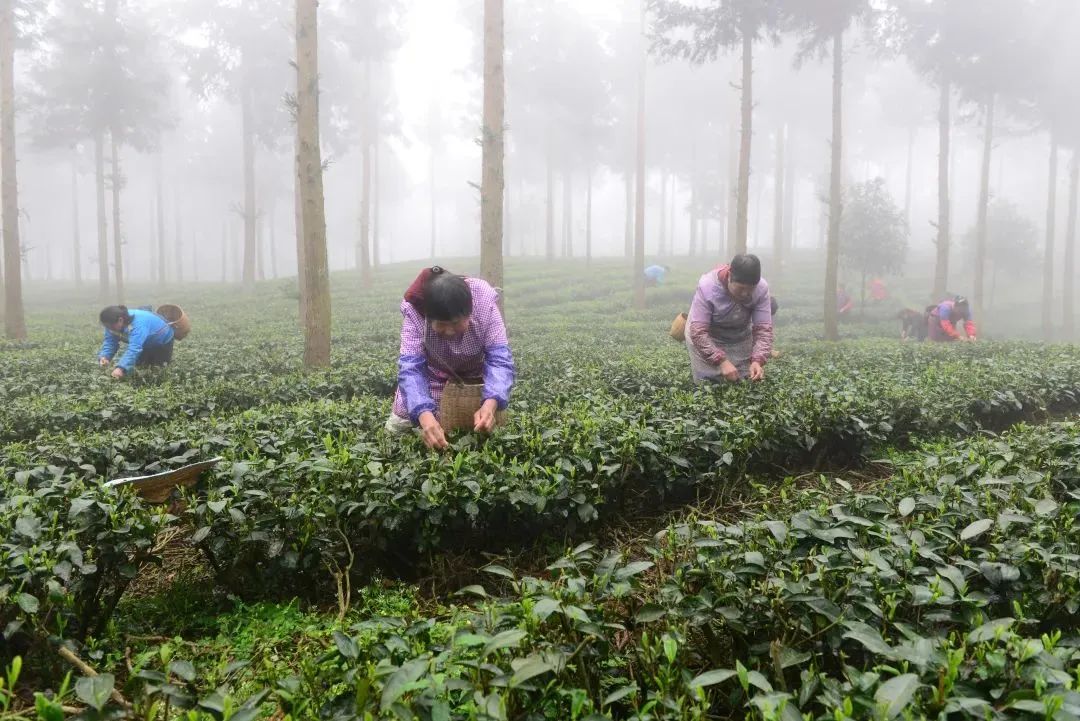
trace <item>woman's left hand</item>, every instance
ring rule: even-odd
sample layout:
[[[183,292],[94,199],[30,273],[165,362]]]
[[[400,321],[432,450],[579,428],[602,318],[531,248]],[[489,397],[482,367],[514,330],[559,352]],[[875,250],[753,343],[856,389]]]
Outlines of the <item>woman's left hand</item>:
[[[484,402],[480,408],[474,415],[474,429],[476,432],[489,433],[494,430],[497,407],[497,401],[494,399],[489,399]]]
[[[757,382],[763,380],[765,376],[764,368],[761,363],[755,362],[751,362],[749,369],[749,377],[752,382]]]
[[[123,368],[117,367],[112,371],[111,376],[116,379],[120,379],[124,377],[125,373]]]

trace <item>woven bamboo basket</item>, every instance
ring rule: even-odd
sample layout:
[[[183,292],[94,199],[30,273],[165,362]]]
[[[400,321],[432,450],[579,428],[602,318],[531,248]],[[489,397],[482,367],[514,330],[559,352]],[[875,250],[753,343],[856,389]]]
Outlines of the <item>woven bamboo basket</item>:
[[[474,428],[474,414],[482,406],[483,382],[476,380],[467,380],[462,383],[451,381],[446,384],[440,402],[440,424],[445,431]],[[496,427],[505,424],[505,412],[499,410],[496,414]]]
[[[179,305],[166,304],[158,307],[156,312],[172,326],[174,330],[174,339],[179,341],[184,339],[191,332],[191,324],[190,319]]]
[[[219,457],[206,461],[186,466],[166,472],[146,476],[118,479],[106,482],[105,486],[131,486],[139,496],[150,503],[159,504],[167,502],[170,498],[174,490],[180,487],[191,487],[198,481],[202,473],[216,465],[222,458]]]
[[[686,313],[680,313],[674,320],[671,325],[669,332],[670,337],[679,342],[685,342],[685,330],[688,317]]]

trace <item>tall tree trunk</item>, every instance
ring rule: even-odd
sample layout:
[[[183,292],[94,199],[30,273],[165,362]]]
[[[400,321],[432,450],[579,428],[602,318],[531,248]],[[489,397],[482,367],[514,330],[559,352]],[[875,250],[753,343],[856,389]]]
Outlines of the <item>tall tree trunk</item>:
[[[784,208],[783,214],[784,218],[782,235],[785,258],[787,254],[794,246],[794,229],[795,195],[796,176],[794,159],[795,155],[792,140],[792,134],[789,128],[786,128],[785,147]]]
[[[268,206],[269,224],[269,252],[270,270],[271,278],[276,279],[278,275],[276,255],[276,195],[271,195]]]
[[[1057,128],[1051,128],[1051,142],[1048,182],[1048,194],[1046,220],[1046,238],[1044,262],[1042,305],[1042,323],[1044,340],[1049,341],[1053,340],[1053,325],[1052,306],[1054,294],[1054,272],[1055,250],[1058,149]]]
[[[690,192],[689,223],[690,225],[688,255],[692,257],[696,255],[698,251],[698,185],[695,175],[691,174],[689,181],[690,185]]]
[[[503,202],[505,182],[505,129],[504,24],[504,0],[484,0],[484,60],[483,129],[481,196],[481,276],[494,287],[501,288],[503,284]]]
[[[994,126],[994,115],[995,99],[992,93],[984,103],[984,125],[983,153],[980,184],[980,192],[978,204],[975,244],[973,304],[975,316],[982,323],[986,322],[984,311],[984,286],[988,224],[988,212]]]
[[[301,175],[302,224],[304,235],[304,289],[306,294],[304,332],[305,339],[304,364],[309,368],[330,366],[330,350],[331,311],[319,120],[319,89],[317,17],[318,0],[296,0],[297,98],[298,147],[297,152]]]
[[[173,275],[178,283],[184,283],[183,244],[183,232],[182,211],[178,194],[174,201],[175,216],[174,241],[175,267]],[[228,246],[228,243],[223,243],[223,255]],[[225,264],[223,261],[223,274],[225,271]]]
[[[15,32],[14,0],[0,0],[0,144],[0,186],[4,256],[5,331],[8,338],[19,340],[25,339],[27,335],[23,308],[21,266],[20,260],[21,250],[18,222],[19,212],[16,155],[14,66],[15,60]]]
[[[726,246],[725,259],[733,257],[736,252],[738,230],[737,217],[739,178],[738,169],[739,149],[738,128],[733,122],[730,126],[729,138],[728,159],[729,166],[726,205],[727,224],[726,233]]]
[[[77,163],[73,158],[72,165],[72,216],[73,224],[72,228],[73,234],[73,258],[72,256],[74,279],[77,286],[82,286],[81,252],[80,220],[79,201],[78,178],[78,172]]]
[[[747,242],[751,151],[752,135],[753,101],[752,83],[753,63],[753,48],[754,30],[750,13],[744,13],[743,27],[741,28],[742,40],[741,126],[735,248],[735,254],[747,252]]]
[[[155,169],[156,173],[157,232],[158,238],[158,252],[157,256],[158,264],[157,275],[159,283],[164,283],[166,279],[166,264],[165,217],[163,193],[163,160],[160,151],[156,157]]]
[[[825,323],[825,336],[827,340],[839,340],[838,322],[836,297],[837,291],[840,235],[842,212],[842,188],[841,184],[843,127],[842,122],[843,54],[843,31],[834,34],[833,45],[832,127],[829,218],[826,257],[826,271],[824,299]]]
[[[261,212],[257,217],[256,226],[257,242],[256,247],[257,251],[256,255],[257,263],[257,279],[263,282],[266,278],[265,267],[265,251],[264,247],[265,235],[265,222]]]
[[[624,208],[624,256],[628,258],[633,256],[633,243],[634,239],[633,224],[633,214],[634,210],[633,193],[633,181],[634,173],[629,167],[624,174],[625,203]]]
[[[773,267],[772,274],[776,286],[780,287],[783,274],[785,237],[784,238],[785,224],[784,207],[785,197],[785,129],[782,125],[776,132],[775,166],[774,177],[774,212],[773,247]]]
[[[545,256],[548,261],[553,260],[555,252],[554,239],[554,176],[551,143],[549,139],[547,150],[546,167],[546,195],[545,218]]]
[[[255,182],[256,162],[254,116],[252,90],[246,84],[241,90],[242,127],[243,141],[244,223],[243,267],[242,278],[244,286],[250,289],[254,285],[257,259],[257,215]]]
[[[430,254],[432,262],[436,256],[437,238],[437,209],[436,174],[436,166],[435,149],[433,143],[429,157],[430,204],[430,214],[431,248]]]
[[[678,193],[678,178],[673,172],[671,175],[671,190],[668,201],[668,222],[669,226],[668,233],[668,247],[670,255],[675,255],[677,242],[676,229],[677,214],[676,209],[677,205],[676,200]]]
[[[663,256],[667,254],[667,211],[668,189],[668,174],[666,169],[661,169],[661,190],[660,213],[657,254]]]
[[[593,196],[593,171],[591,165],[587,171],[586,217],[585,237],[586,241],[586,259],[587,263],[591,263],[592,257],[592,218]]]
[[[644,276],[645,238],[645,199],[646,105],[645,95],[646,87],[646,70],[647,54],[644,35],[645,31],[645,18],[643,5],[641,19],[641,30],[638,73],[636,137],[636,168],[635,181],[636,187],[635,210],[635,239],[633,273],[634,307],[642,311],[645,307],[645,280]]]
[[[911,215],[913,172],[913,163],[914,149],[917,131],[916,127],[913,126],[909,128],[908,136],[905,181],[904,212],[905,223],[910,229]]]
[[[1078,192],[1080,192],[1080,149],[1074,149],[1072,153],[1070,167],[1069,200],[1064,262],[1063,299],[1064,339],[1071,342],[1074,338],[1075,328],[1075,251],[1077,224],[1077,214]]]
[[[372,154],[372,232],[371,237],[372,259],[372,270],[377,272],[381,264],[380,241],[381,188],[380,167],[380,144],[378,138],[378,127],[376,124],[376,134]]]
[[[371,132],[371,124],[369,115],[371,91],[371,63],[367,60],[364,64],[364,73],[362,133],[362,167],[360,221],[360,234],[357,245],[357,266],[361,276],[361,287],[371,288],[370,247],[371,188],[372,167],[371,148],[372,143]]]
[[[951,95],[951,83],[945,78],[941,83],[939,105],[939,121],[938,224],[935,273],[933,288],[933,301],[940,301],[947,291],[950,244],[950,214],[949,175],[951,122],[950,117]]]
[[[197,235],[193,232],[191,235],[190,244],[191,280],[196,282],[199,281],[199,268],[200,262],[198,245],[197,240]]]
[[[511,194],[509,184],[504,180],[503,209],[503,252],[505,257],[509,257],[512,253],[511,205]]]
[[[105,178],[104,145],[104,134],[100,132],[95,135],[94,141],[97,218],[96,229],[97,233],[99,282],[99,299],[103,302],[107,300],[110,293],[110,283],[107,218]]]
[[[563,257],[573,257],[573,197],[572,172],[568,170],[564,173],[563,180],[563,202],[562,213],[563,235]]]
[[[305,273],[305,252],[303,226],[303,205],[301,191],[302,181],[299,151],[300,143],[299,127],[297,125],[295,140],[296,152],[294,156],[294,171],[293,175],[294,187],[294,236],[296,247],[296,260],[297,282],[299,297],[299,322],[301,330],[303,330],[307,315],[307,296]]]
[[[120,173],[119,154],[119,148],[115,131],[110,134],[112,181],[113,240],[114,244],[114,271],[117,303],[124,304],[124,275],[120,200],[123,181]]]

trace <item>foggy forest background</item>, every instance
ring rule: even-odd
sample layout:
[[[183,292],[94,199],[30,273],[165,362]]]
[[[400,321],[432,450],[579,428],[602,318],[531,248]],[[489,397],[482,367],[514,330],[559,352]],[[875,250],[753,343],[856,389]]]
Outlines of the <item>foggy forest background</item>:
[[[766,277],[780,284],[791,257],[820,258],[829,289],[840,280],[920,268],[933,280],[920,304],[952,291],[972,294],[978,314],[999,285],[1023,285],[1040,308],[1047,338],[1074,338],[1074,257],[1080,128],[1080,10],[1074,0],[645,0],[505,0],[505,143],[502,250],[506,256],[595,258],[638,254],[636,269],[655,258],[699,254],[703,268],[744,247],[767,258]],[[17,131],[4,127],[4,152],[18,158],[18,260],[23,284],[67,281],[98,289],[101,300],[123,300],[118,283],[251,283],[297,275],[297,3],[285,0],[4,0],[0,45],[12,81],[2,88]],[[360,271],[361,286],[384,264],[479,255],[485,3],[479,0],[322,0],[318,5],[319,114],[329,269]],[[850,233],[845,247],[842,207],[881,211]],[[5,279],[10,291],[13,256],[8,252]]]

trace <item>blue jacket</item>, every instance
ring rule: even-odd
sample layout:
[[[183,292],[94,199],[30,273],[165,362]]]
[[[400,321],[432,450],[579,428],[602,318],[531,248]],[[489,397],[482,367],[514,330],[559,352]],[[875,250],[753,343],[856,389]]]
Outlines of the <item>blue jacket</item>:
[[[653,265],[644,269],[644,273],[645,277],[654,281],[659,284],[664,282],[667,271],[663,266],[657,265]]]
[[[111,360],[117,353],[120,341],[126,341],[128,348],[116,365],[126,372],[132,371],[145,347],[166,345],[174,340],[174,329],[161,317],[149,311],[135,309],[129,311],[133,321],[119,335],[106,328],[104,334],[104,341],[98,356]]]

